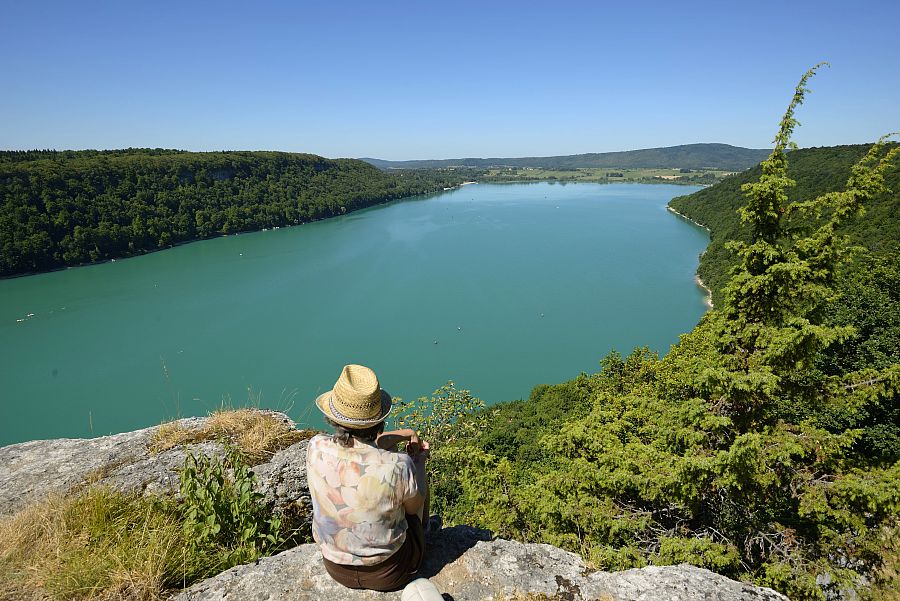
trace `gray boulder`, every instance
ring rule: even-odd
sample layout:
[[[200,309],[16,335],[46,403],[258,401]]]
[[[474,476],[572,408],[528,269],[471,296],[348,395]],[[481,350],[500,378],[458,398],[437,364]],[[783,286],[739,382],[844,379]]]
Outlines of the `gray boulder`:
[[[526,544],[499,539],[491,540],[489,532],[467,527],[456,527],[443,530],[430,541],[422,575],[429,578],[447,598],[459,601],[492,600],[540,601],[549,599],[571,601],[594,599],[609,601],[787,601],[786,597],[771,590],[740,583],[706,570],[688,565],[643,568],[614,573],[588,571],[579,556],[545,544]],[[229,599],[279,601],[358,601],[369,600],[400,601],[400,592],[384,593],[350,590],[334,582],[325,572],[317,545],[306,544],[250,564],[235,567],[189,588],[174,597],[172,601],[209,601]]]
[[[306,457],[308,440],[304,440],[279,451],[268,461],[253,467],[253,471],[256,476],[256,490],[263,494],[264,500],[268,505],[296,514],[310,514],[312,505],[308,489],[306,470]]]
[[[179,487],[178,473],[188,453],[221,456],[224,450],[219,442],[208,441],[177,446],[161,452],[150,452],[158,426],[135,431],[89,439],[61,439],[33,441],[0,447],[0,514],[13,514],[29,503],[54,494],[67,494],[91,484],[105,485],[120,491],[139,494],[176,494]],[[257,476],[257,488],[269,502],[281,509],[305,512],[309,505],[305,472],[306,440],[275,453],[271,461],[252,467]],[[187,418],[177,421],[184,429],[201,429],[208,418]],[[294,427],[293,422],[284,414],[266,411]]]

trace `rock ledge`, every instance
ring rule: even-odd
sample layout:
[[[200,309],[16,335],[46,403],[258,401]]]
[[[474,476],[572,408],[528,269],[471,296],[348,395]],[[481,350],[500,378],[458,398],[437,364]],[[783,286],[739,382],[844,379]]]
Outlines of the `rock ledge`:
[[[449,601],[503,600],[541,601],[550,600],[575,601],[593,599],[605,601],[787,601],[786,597],[771,590],[741,583],[703,569],[688,565],[653,567],[611,573],[588,571],[579,556],[545,544],[527,544],[492,538],[489,532],[463,526],[444,529],[430,542],[422,575],[429,578]],[[334,582],[325,572],[317,546],[308,543],[252,564],[238,566],[193,586],[174,597],[173,601],[261,600],[272,601],[311,601],[315,600],[352,601],[374,600],[399,601],[401,594],[350,590]]]
[[[787,601],[786,597],[768,589],[743,584],[703,569],[687,565],[644,568],[613,573],[588,571],[579,556],[545,544],[527,544],[492,538],[490,532],[464,526],[444,529],[430,540],[422,576],[429,577],[449,601],[502,600],[541,601],[552,600],[575,601],[593,599],[608,601]],[[0,515],[13,513],[51,494],[69,494],[88,484],[96,483],[139,494],[172,494],[178,491],[178,472],[187,453],[222,454],[222,446],[216,442],[201,442],[154,453],[148,451],[157,427],[97,438],[33,441],[0,448]],[[354,591],[335,583],[325,572],[317,546],[308,543],[251,564],[237,566],[191,587],[172,598],[177,601],[236,600],[240,601],[399,600],[401,594]],[[252,468],[257,476],[257,488],[274,507],[305,510],[310,505],[305,470],[306,440],[278,452],[268,461]],[[201,428],[207,418],[190,418],[180,421],[183,427]],[[278,417],[293,425],[287,416],[277,413]]]

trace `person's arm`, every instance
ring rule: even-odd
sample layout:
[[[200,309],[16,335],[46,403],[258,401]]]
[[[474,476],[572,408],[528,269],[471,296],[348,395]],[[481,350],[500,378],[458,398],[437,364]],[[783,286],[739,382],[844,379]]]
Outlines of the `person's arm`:
[[[417,494],[413,497],[403,502],[404,510],[406,514],[417,514],[421,521],[428,517],[429,505],[429,491],[425,467],[426,461],[429,454],[429,446],[427,442],[421,441],[422,448],[417,455],[412,456],[414,471],[413,476],[416,482]]]
[[[411,515],[418,515],[420,519],[423,519],[424,513],[425,497],[421,494],[417,494],[413,497],[403,502],[404,513]]]
[[[398,444],[405,443],[413,447],[406,450],[412,454],[419,450],[419,438],[415,431],[409,428],[383,432],[376,440],[376,444],[379,448],[387,450],[395,451]]]

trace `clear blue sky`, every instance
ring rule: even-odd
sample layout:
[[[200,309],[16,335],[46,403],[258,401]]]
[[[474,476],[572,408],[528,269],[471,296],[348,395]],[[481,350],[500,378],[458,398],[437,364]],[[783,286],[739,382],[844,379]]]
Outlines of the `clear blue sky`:
[[[808,67],[823,59],[832,63],[810,83],[814,92],[798,115],[802,125],[796,138],[801,147],[866,142],[900,127],[900,51],[897,47],[900,1],[884,1],[604,2],[389,2],[304,2],[78,1],[4,0],[0,23],[0,149],[162,147],[196,150],[263,149],[310,152],[331,157],[374,157],[392,159],[573,154],[708,142],[767,148],[796,81]]]

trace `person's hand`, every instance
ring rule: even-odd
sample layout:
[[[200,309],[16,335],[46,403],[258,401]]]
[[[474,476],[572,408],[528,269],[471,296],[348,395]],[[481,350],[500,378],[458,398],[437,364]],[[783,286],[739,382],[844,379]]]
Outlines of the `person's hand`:
[[[427,460],[430,456],[430,446],[427,441],[421,440],[416,437],[416,442],[414,452],[413,449],[413,445],[412,440],[407,446],[407,452],[416,460]]]
[[[421,440],[420,443],[420,447],[419,456],[425,459],[430,459],[430,446],[428,442]]]
[[[405,449],[408,454],[412,456],[415,456],[419,454],[421,450],[421,442],[416,432],[413,431],[409,438],[409,440],[406,445]]]

